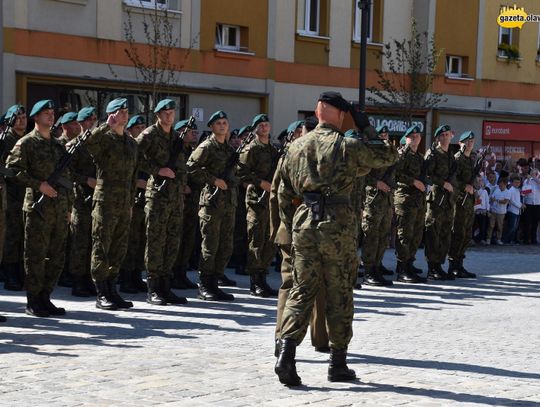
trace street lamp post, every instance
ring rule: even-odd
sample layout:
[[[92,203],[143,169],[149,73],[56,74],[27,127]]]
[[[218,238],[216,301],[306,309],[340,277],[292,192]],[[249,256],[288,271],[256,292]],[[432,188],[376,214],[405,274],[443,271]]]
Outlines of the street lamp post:
[[[357,4],[360,10],[362,11],[361,16],[361,32],[360,55],[359,90],[359,107],[360,111],[365,111],[366,78],[366,62],[367,46],[368,24],[369,24],[371,0],[359,0]]]

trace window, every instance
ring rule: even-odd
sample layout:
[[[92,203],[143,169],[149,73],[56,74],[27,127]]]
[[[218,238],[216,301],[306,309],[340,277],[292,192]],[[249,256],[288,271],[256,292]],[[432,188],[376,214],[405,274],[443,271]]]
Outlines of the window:
[[[179,0],[124,0],[124,3],[131,6],[149,8],[157,8],[161,9],[174,10],[179,11]]]
[[[320,4],[319,0],[305,0],[304,28],[303,32],[310,34],[319,35],[319,28]]]
[[[499,45],[504,44],[512,45],[512,29],[508,28],[499,27]]]
[[[221,24],[216,25],[216,49],[222,49],[229,50],[240,51],[241,46],[240,41],[240,27],[231,25]]]
[[[463,61],[462,57],[449,55],[446,58],[446,75],[452,77],[462,77]]]
[[[361,42],[361,31],[362,11],[358,5],[358,0],[353,0],[355,10],[355,14],[353,38],[354,42]],[[368,42],[371,42],[373,37],[372,35],[373,25],[373,0],[370,4],[369,9],[368,28],[367,33],[368,31],[367,38]]]

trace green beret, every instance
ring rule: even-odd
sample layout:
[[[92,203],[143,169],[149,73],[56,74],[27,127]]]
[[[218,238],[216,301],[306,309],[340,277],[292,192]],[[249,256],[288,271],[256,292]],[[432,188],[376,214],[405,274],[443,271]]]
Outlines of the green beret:
[[[60,124],[62,125],[75,121],[77,118],[77,112],[67,112],[62,116],[60,120]]]
[[[54,103],[51,99],[47,99],[45,100],[41,100],[34,104],[34,105],[31,111],[30,116],[31,117],[35,116],[43,110],[48,109],[54,109]]]
[[[247,125],[239,129],[238,134],[240,136],[245,133],[248,132],[250,132],[252,129],[250,125]]]
[[[435,130],[434,136],[435,138],[439,136],[440,134],[444,132],[452,130],[450,129],[452,128],[448,125],[445,124],[440,126]]]
[[[287,131],[289,133],[291,133],[295,131],[299,128],[304,124],[304,121],[300,120],[298,121],[293,122],[288,126]]]
[[[269,122],[269,119],[267,115],[263,113],[264,114],[259,114],[254,117],[252,121],[251,127],[254,128],[260,123],[265,122]]]
[[[404,134],[400,140],[400,145],[406,145],[406,137]]]
[[[404,135],[404,137],[407,137],[415,133],[421,133],[420,130],[420,128],[416,125],[411,125],[406,131]]]
[[[160,101],[159,101],[154,110],[154,113],[158,113],[162,110],[169,110],[174,109],[176,108],[176,104],[174,100],[170,99],[164,99]]]
[[[228,119],[228,117],[226,113],[223,111],[221,110],[216,112],[211,115],[209,121],[208,119],[207,126],[210,127],[216,120],[223,119]]]
[[[381,125],[376,128],[377,134],[389,133],[388,127],[385,125]]]
[[[128,102],[127,98],[117,98],[108,103],[108,104],[106,108],[106,113],[109,114],[114,113],[119,110],[122,109],[127,109],[128,107]]]
[[[281,141],[287,137],[290,132],[289,133],[287,129],[285,129],[281,131],[277,137],[278,140]]]
[[[9,120],[15,113],[17,115],[25,112],[24,106],[23,106],[19,104],[15,104],[9,108],[5,114],[5,120]]]
[[[358,132],[354,129],[348,129],[344,134],[345,137],[348,138],[360,139],[360,136]]]
[[[146,124],[146,122],[145,118],[141,115],[135,115],[131,117],[127,124],[126,129],[130,129],[132,127],[136,125]]]
[[[231,138],[235,138],[238,137],[239,131],[239,129],[233,129],[230,135]]]
[[[319,97],[318,101],[324,102],[333,106],[337,108],[342,111],[347,112],[351,111],[351,106],[342,96],[339,92],[331,91],[323,92]]]
[[[463,133],[462,133],[459,138],[459,142],[464,142],[470,139],[474,139],[474,133],[471,131],[467,131]]]
[[[96,110],[94,106],[89,106],[82,108],[78,113],[77,117],[77,121],[80,122],[84,121],[90,118],[94,115]]]
[[[180,131],[179,130],[187,125],[189,121],[189,119],[185,119],[187,120],[182,120],[176,123],[174,127],[175,132],[176,131]],[[197,126],[194,122],[193,126],[190,127],[190,129],[197,130]]]

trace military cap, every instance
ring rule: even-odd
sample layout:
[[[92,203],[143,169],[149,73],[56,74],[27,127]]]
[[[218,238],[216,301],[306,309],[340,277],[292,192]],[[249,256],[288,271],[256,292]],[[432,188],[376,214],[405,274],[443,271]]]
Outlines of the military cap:
[[[304,120],[304,125],[308,131],[310,131],[314,129],[318,124],[318,119],[314,116],[310,116]]]
[[[440,126],[435,130],[434,136],[435,138],[439,136],[440,134],[444,132],[452,130],[450,129],[452,128],[448,125],[444,124]]]
[[[42,110],[47,109],[54,109],[54,103],[51,99],[47,99],[45,100],[41,100],[34,104],[30,114],[30,117],[34,116],[41,112]]]
[[[345,137],[348,138],[352,138],[359,139],[360,137],[358,133],[355,129],[348,129],[344,134]]]
[[[400,145],[406,145],[406,137],[404,134],[400,140]]]
[[[207,126],[210,127],[216,120],[223,119],[228,119],[228,117],[226,113],[223,111],[221,110],[216,112],[211,115],[209,121],[208,119]]]
[[[327,92],[323,92],[319,97],[318,101],[324,102],[333,106],[337,108],[342,111],[347,112],[351,110],[351,106],[342,96],[339,92],[329,91]]]
[[[77,118],[77,112],[67,112],[62,116],[60,120],[60,124],[62,125],[75,121]]]
[[[187,118],[186,120],[182,120],[177,122],[174,127],[174,130],[177,131],[184,127],[188,124],[189,120]],[[197,125],[195,123],[189,128],[195,130],[197,129]]]
[[[389,133],[388,127],[385,125],[381,125],[376,128],[377,134]]]
[[[298,121],[293,122],[288,126],[287,131],[289,133],[291,133],[295,131],[299,128],[304,124],[304,121],[300,120]]]
[[[131,117],[127,124],[126,129],[130,129],[132,127],[136,125],[146,124],[145,118],[141,115],[135,115]]]
[[[77,117],[77,121],[80,122],[84,121],[90,118],[94,115],[96,110],[95,107],[91,106],[87,106],[79,110]]]
[[[474,139],[474,133],[471,131],[466,131],[460,135],[459,142],[464,142],[470,139]]]
[[[176,108],[176,104],[174,100],[170,99],[164,99],[160,101],[159,101],[154,110],[154,113],[158,113],[162,110],[167,110],[174,109]]]
[[[259,114],[254,117],[252,121],[251,127],[254,128],[260,123],[265,122],[269,122],[269,120],[268,115],[264,114]]]
[[[127,109],[128,107],[128,102],[127,98],[117,98],[109,102],[106,108],[106,113],[109,114],[114,113],[119,110],[122,109]]]
[[[415,133],[421,133],[419,126],[415,125],[411,125],[406,131],[404,135],[404,137],[407,137]]]
[[[245,133],[248,132],[250,132],[252,129],[250,125],[247,125],[239,129],[238,134],[240,136]]]
[[[22,112],[23,114],[25,110],[23,106],[19,104],[15,104],[9,108],[5,114],[5,120],[9,120],[14,114],[19,114]]]

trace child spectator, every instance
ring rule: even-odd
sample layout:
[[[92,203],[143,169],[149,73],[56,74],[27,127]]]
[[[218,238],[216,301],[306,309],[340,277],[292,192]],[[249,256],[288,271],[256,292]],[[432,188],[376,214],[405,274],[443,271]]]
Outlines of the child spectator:
[[[497,176],[495,172],[491,171],[489,172],[488,172],[485,181],[484,179],[485,185],[486,190],[487,188],[488,195],[492,196],[491,195],[497,188]]]
[[[538,168],[533,168],[523,181],[522,193],[524,202],[526,206],[523,216],[523,242],[526,244],[537,244],[537,231],[540,218],[540,177]]]
[[[520,188],[521,180],[519,176],[516,176],[511,179],[511,187],[508,191],[510,195],[507,210],[507,220],[506,229],[504,235],[503,242],[509,244],[517,244],[517,233],[521,211],[526,206],[521,203],[521,199]]]
[[[475,222],[478,227],[479,232],[476,239],[480,244],[488,244],[487,239],[487,231],[489,219],[488,214],[490,208],[489,201],[489,196],[484,184],[482,176],[477,176],[475,182],[474,186],[476,190],[476,197],[474,209],[475,211]]]
[[[488,243],[491,242],[492,235],[495,227],[496,227],[495,243],[499,245],[504,245],[501,239],[505,215],[506,215],[508,202],[509,202],[510,194],[506,187],[507,179],[501,178],[498,183],[498,187],[490,195],[490,219],[487,234],[487,239]]]

